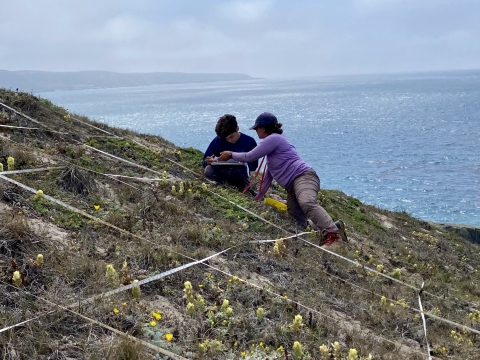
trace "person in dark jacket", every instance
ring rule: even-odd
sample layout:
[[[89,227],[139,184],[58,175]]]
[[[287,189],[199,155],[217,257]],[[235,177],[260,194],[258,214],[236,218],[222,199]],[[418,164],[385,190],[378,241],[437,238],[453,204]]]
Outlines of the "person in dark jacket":
[[[223,151],[248,152],[255,148],[257,144],[253,138],[240,132],[238,124],[235,116],[230,114],[226,114],[219,118],[215,128],[217,136],[212,140],[204,154],[202,163],[205,170],[205,174],[208,178],[221,183],[228,183],[242,191],[249,183],[249,173],[256,170],[258,166],[258,159],[247,163],[245,162],[241,163],[234,161],[226,164],[217,162],[217,159]]]

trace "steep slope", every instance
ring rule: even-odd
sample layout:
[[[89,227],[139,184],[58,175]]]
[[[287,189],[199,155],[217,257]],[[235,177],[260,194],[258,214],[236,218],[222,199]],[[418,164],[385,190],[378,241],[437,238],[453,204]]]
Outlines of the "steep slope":
[[[164,139],[110,127],[69,113],[44,99],[0,89],[1,161],[5,171],[0,174],[1,209],[0,248],[0,349],[4,358],[179,359],[333,359],[427,359],[429,350],[437,359],[479,359],[479,248],[444,227],[415,219],[406,214],[378,209],[335,190],[322,190],[318,199],[334,219],[344,219],[350,240],[337,254],[319,249],[320,235],[296,228],[283,212],[224,187],[214,185],[202,177],[199,150],[178,148]],[[286,193],[277,186],[271,192],[284,199]],[[424,312],[419,311],[419,293]]]

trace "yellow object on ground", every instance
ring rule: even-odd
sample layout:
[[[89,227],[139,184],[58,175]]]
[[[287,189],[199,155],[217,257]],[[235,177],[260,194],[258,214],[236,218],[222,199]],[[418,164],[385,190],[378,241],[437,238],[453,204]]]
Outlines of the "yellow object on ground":
[[[269,197],[267,197],[266,199],[265,197],[264,203],[275,207],[279,210],[284,211],[288,210],[287,209],[287,205],[281,202],[276,200]]]

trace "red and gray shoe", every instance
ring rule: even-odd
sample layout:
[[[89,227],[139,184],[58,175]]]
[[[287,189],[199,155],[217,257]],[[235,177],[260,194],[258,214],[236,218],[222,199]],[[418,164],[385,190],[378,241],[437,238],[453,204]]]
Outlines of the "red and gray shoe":
[[[338,233],[330,233],[326,234],[324,243],[321,247],[326,249],[331,250],[335,249],[341,246],[342,242],[348,242],[348,239],[345,232],[345,225],[342,220],[337,220],[339,221],[334,222],[338,229]]]

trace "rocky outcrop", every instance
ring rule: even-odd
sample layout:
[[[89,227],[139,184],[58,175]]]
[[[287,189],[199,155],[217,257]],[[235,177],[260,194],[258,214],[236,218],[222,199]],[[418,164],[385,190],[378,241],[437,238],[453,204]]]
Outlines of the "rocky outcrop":
[[[444,228],[446,230],[452,232],[454,232],[460,236],[475,244],[480,244],[480,228],[475,227],[471,226],[451,224],[441,224]]]

